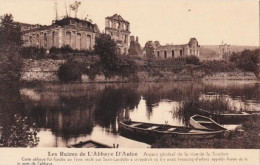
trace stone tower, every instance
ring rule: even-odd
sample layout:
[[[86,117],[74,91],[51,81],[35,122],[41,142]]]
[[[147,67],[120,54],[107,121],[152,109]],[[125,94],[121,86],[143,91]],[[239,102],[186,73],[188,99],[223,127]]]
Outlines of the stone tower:
[[[219,58],[222,59],[227,59],[231,52],[230,47],[230,45],[224,44],[222,40],[222,44],[220,45],[219,46]]]
[[[120,15],[116,14],[113,15],[113,16],[105,18],[105,33],[111,35],[111,38],[115,41],[117,45],[120,50],[121,54],[127,54],[129,47],[129,37],[131,32],[130,31],[130,23],[122,18]]]

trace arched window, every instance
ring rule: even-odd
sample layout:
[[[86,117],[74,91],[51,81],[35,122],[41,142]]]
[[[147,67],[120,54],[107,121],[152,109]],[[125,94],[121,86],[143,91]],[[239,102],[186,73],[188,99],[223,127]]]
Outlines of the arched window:
[[[32,45],[32,36],[29,36],[29,41],[31,47]]]
[[[90,50],[91,50],[91,36],[89,35],[87,35],[87,44],[86,42],[87,46],[87,49]]]
[[[180,50],[180,56],[184,55],[183,54],[183,50],[181,48]]]
[[[80,50],[81,48],[81,34],[79,33],[77,33],[76,38],[76,49]]]
[[[164,51],[164,58],[167,58],[167,51]]]
[[[160,51],[157,51],[157,56],[159,59],[160,55]]]
[[[125,38],[124,43],[127,43],[127,35],[125,35]]]
[[[40,43],[40,39],[39,34],[36,34],[36,43],[37,41],[36,46],[39,47]]]
[[[52,32],[52,46],[55,47],[55,32]]]
[[[117,24],[117,29],[121,28],[120,27],[120,23],[118,21],[117,23],[116,26]]]
[[[67,31],[69,32],[66,32],[66,45],[72,46],[71,45],[71,32]]]
[[[172,50],[172,58],[174,58],[174,50]]]
[[[47,45],[47,33],[44,33],[44,46],[46,49]]]

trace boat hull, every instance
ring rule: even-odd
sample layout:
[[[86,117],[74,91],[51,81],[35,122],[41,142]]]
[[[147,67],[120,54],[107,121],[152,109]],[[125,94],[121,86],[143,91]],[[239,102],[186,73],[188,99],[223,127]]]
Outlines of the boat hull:
[[[212,118],[220,123],[227,124],[234,124],[241,123],[243,121],[248,120],[257,113],[242,112],[240,113],[223,113],[223,114],[221,113],[211,112],[201,109],[199,109],[198,112],[199,114],[207,116]]]
[[[144,128],[133,127],[130,125],[123,122],[119,122],[120,135],[121,134],[122,134],[126,137],[130,137],[140,139],[142,139],[142,141],[153,141],[165,136],[169,136],[173,138],[188,139],[205,139],[218,137],[223,135],[224,132],[222,131],[208,131],[197,129],[192,129],[188,132],[184,132],[182,133],[178,132],[174,132],[160,131],[144,129]],[[181,129],[185,129],[188,127],[180,127],[170,126],[166,126],[170,128],[169,129],[172,127],[172,128]],[[154,126],[158,126],[163,127],[167,125],[158,125],[154,124]]]
[[[68,146],[68,148],[114,148],[105,144],[100,143],[92,140],[87,140],[89,141],[81,142],[80,142],[76,144]]]
[[[195,128],[209,130],[226,130],[225,128],[220,125],[210,118],[203,116],[199,115],[195,115],[191,117],[190,118],[190,124]]]

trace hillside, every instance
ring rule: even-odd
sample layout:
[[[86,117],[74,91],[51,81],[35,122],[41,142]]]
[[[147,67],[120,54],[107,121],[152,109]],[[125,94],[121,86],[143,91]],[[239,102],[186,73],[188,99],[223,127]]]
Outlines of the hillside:
[[[201,45],[200,56],[203,60],[204,57],[205,59],[210,58],[217,59],[219,58],[218,51],[219,45]],[[234,45],[229,46],[231,47],[231,52],[240,52],[246,49],[253,50],[259,48],[259,46],[244,46]]]

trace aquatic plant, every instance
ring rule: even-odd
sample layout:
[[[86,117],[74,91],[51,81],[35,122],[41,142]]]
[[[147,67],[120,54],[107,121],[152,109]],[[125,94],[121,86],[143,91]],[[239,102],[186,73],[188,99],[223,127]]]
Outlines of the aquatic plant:
[[[157,140],[153,145],[152,143],[152,148],[215,148],[246,149],[260,149],[260,137],[259,133],[260,127],[260,116],[255,116],[250,120],[243,123],[242,122],[242,127],[233,131],[228,132],[227,134],[228,135],[221,138],[209,139],[200,140],[196,139],[175,139],[169,136],[166,136],[162,138]]]
[[[173,113],[173,117],[176,117],[181,120],[185,125],[189,125],[189,118],[193,115],[197,114],[199,110],[204,110],[213,113],[219,113],[217,114],[225,113],[234,112],[238,111],[238,109],[232,105],[228,99],[224,96],[222,95],[206,96],[202,97],[197,93],[193,93],[183,96],[183,97],[177,108]],[[242,109],[241,107],[240,111],[244,111],[243,107]]]
[[[11,125],[8,126],[8,128],[1,126],[0,127],[0,147],[35,147],[37,146],[39,141],[39,137],[37,137],[38,129],[35,123],[30,123],[27,117],[22,117],[18,115],[14,115],[13,121]]]

